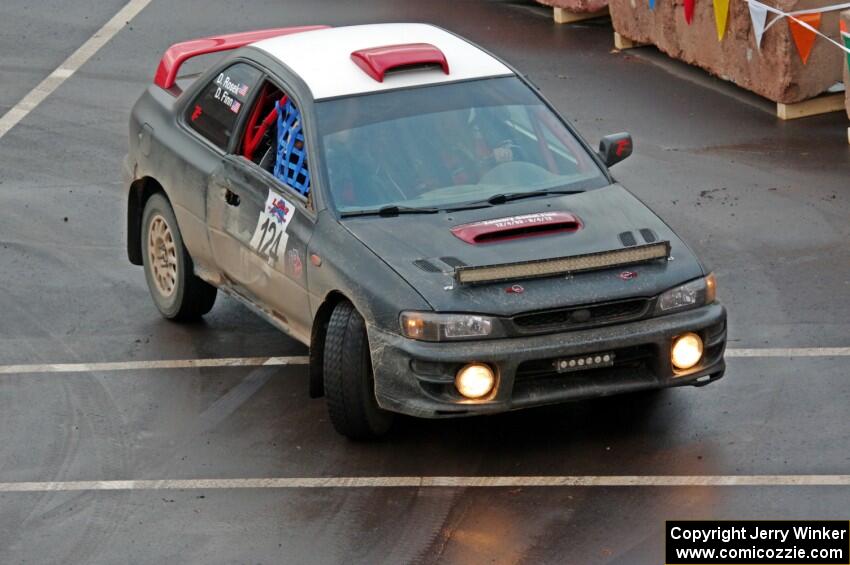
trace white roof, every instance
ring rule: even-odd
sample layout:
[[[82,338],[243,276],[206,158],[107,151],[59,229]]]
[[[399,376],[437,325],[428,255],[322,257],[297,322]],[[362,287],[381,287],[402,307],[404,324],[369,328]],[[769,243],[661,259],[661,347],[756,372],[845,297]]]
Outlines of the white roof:
[[[304,80],[316,100],[326,98],[414,86],[451,82],[476,78],[511,75],[512,71],[498,60],[466,41],[437,27],[425,24],[398,24],[363,25],[323,29],[272,38],[252,44],[285,64]],[[351,53],[361,49],[409,43],[430,43],[442,51],[448,62],[450,74],[446,75],[440,68],[388,74],[381,83],[368,75],[351,60]]]

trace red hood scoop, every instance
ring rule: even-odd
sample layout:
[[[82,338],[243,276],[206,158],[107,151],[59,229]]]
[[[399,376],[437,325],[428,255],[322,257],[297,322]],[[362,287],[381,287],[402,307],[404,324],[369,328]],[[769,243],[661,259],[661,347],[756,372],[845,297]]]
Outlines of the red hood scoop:
[[[573,214],[568,212],[542,212],[537,213],[493,219],[456,226],[450,229],[454,236],[470,244],[487,244],[522,238],[575,232],[583,227],[581,220]]]

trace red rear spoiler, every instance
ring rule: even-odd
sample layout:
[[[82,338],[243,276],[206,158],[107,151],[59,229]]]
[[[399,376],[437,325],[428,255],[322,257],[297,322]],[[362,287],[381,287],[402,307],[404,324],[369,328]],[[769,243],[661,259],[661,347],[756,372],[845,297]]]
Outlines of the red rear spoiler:
[[[168,48],[164,54],[157,69],[154,81],[156,85],[167,90],[173,86],[181,65],[188,59],[201,55],[235,49],[265,39],[302,32],[328,28],[330,26],[320,25],[259,30],[195,39],[175,44]]]

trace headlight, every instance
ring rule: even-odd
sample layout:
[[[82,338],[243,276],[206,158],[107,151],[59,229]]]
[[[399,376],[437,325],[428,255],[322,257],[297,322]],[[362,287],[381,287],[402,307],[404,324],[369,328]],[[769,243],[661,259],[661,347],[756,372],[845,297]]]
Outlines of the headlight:
[[[492,337],[497,327],[497,320],[486,316],[458,314],[440,314],[428,312],[403,312],[400,317],[401,328],[403,335],[409,338],[426,341],[442,341],[475,338]]]
[[[716,281],[713,273],[703,278],[697,279],[664,292],[660,295],[656,308],[656,313],[669,313],[674,311],[697,307],[714,302],[716,295]]]

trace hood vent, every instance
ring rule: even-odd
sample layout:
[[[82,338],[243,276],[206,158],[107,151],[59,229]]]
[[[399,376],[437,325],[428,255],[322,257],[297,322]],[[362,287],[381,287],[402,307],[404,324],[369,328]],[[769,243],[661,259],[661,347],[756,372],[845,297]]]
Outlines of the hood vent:
[[[440,268],[429,261],[425,259],[418,259],[413,261],[413,264],[423,271],[433,273],[438,273],[442,272]]]
[[[623,232],[618,235],[620,241],[625,247],[629,247],[637,245],[636,239],[634,235],[631,231],[626,231],[628,232]]]
[[[644,229],[639,230],[644,240],[648,243],[655,243],[658,239],[657,235],[652,230],[647,228],[642,228]]]
[[[618,234],[619,241],[626,247],[631,247],[637,245],[637,241],[633,232],[627,231]],[[658,239],[657,235],[652,229],[644,228],[639,230],[640,235],[647,244],[655,243]]]
[[[573,214],[566,212],[544,212],[489,220],[456,226],[450,229],[454,235],[467,243],[474,244],[496,243],[513,239],[575,232],[582,228],[582,221]]]
[[[467,264],[461,260],[455,257],[440,257],[442,258],[417,259],[413,261],[413,264],[421,270],[430,273],[440,273],[451,274],[454,268],[467,267]]]
[[[446,264],[454,268],[468,266],[465,262],[455,257],[449,257],[441,257],[440,260]]]

